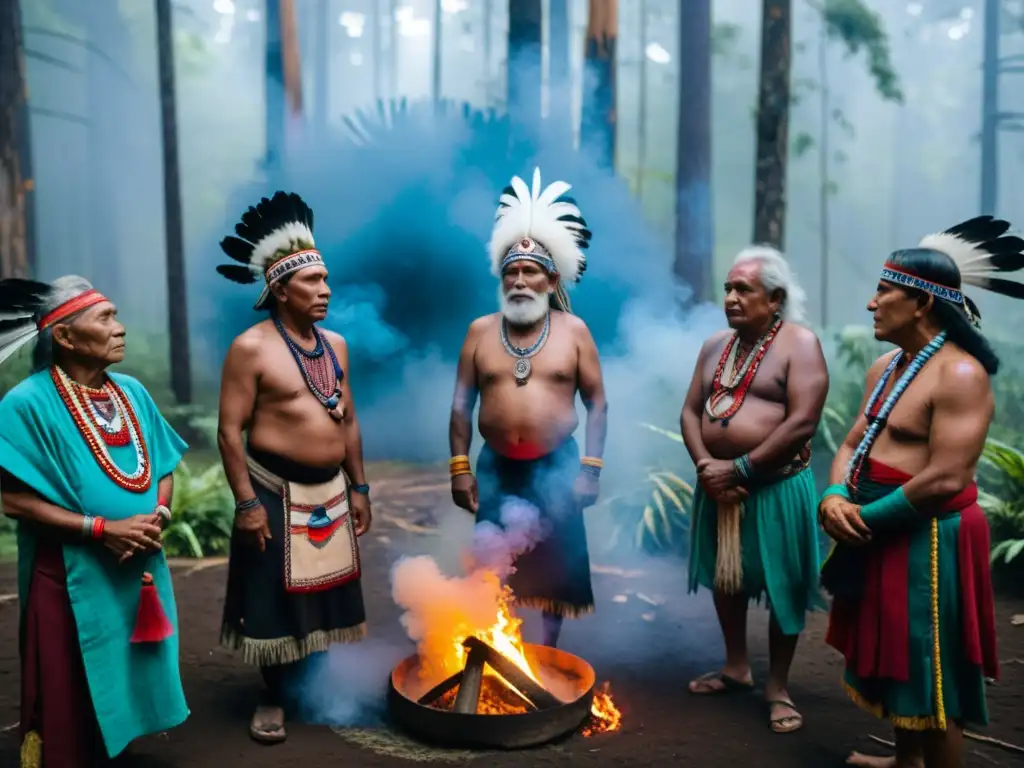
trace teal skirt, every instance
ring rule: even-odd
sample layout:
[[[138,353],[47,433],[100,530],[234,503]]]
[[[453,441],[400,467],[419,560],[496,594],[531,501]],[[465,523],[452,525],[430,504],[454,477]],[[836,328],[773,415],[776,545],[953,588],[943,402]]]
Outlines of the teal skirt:
[[[742,592],[749,598],[759,601],[764,595],[781,630],[785,635],[796,635],[804,630],[807,610],[825,609],[826,605],[819,588],[820,550],[816,517],[818,501],[812,471],[806,470],[753,490],[745,501],[740,526],[743,578]],[[697,592],[699,585],[713,590],[718,546],[717,504],[698,486],[694,497],[689,560],[689,592]]]

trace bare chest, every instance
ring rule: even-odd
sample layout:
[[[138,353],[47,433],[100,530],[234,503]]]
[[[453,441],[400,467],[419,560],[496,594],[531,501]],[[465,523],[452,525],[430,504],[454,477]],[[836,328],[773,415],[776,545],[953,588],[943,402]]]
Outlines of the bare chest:
[[[884,425],[884,433],[897,442],[918,442],[927,440],[931,422],[931,409],[930,405],[932,384],[927,375],[921,374],[910,385],[896,402],[889,413]],[[894,385],[894,381],[890,380],[881,395],[871,415],[880,412]]]
[[[337,383],[333,360],[327,352],[316,358],[305,358],[300,355],[300,361],[296,360],[286,348],[282,350],[268,350],[262,362],[258,393],[258,398],[262,403],[281,402],[290,402],[300,397],[314,397],[314,388],[328,398]],[[340,387],[344,394],[344,386]]]

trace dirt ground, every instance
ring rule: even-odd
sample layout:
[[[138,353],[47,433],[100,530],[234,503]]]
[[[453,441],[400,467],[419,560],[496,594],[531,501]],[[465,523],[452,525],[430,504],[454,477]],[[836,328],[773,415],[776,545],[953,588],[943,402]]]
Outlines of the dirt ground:
[[[796,656],[790,692],[806,718],[802,731],[780,736],[769,731],[766,708],[757,694],[699,697],[686,693],[686,681],[721,662],[722,647],[708,594],[686,595],[685,568],[680,562],[613,563],[594,558],[595,614],[567,624],[560,646],[591,661],[600,680],[608,680],[624,719],[621,731],[585,738],[579,735],[526,753],[467,753],[424,748],[380,720],[346,728],[290,723],[287,743],[272,747],[257,746],[248,736],[248,719],[260,684],[258,674],[217,646],[226,569],[217,561],[174,563],[175,581],[181,628],[181,667],[192,716],[179,729],[139,740],[115,763],[122,768],[257,768],[286,765],[379,768],[426,762],[441,764],[486,759],[496,766],[700,766],[709,768],[760,763],[782,768],[840,766],[851,748],[885,755],[885,748],[871,742],[868,735],[891,739],[889,728],[856,709],[839,688],[839,656],[824,645],[825,616],[814,615]],[[361,649],[345,649],[364,689],[370,680],[381,708],[390,664],[411,651],[390,593],[389,568],[400,555],[435,551],[453,531],[468,531],[468,520],[440,500],[437,479],[416,478],[400,483],[378,483],[375,528],[364,540],[364,584],[372,638]],[[990,724],[984,735],[1024,746],[1024,626],[1011,626],[1011,615],[1024,613],[1024,602],[1001,599],[997,606],[1002,681],[989,687]],[[0,565],[0,766],[17,766],[18,673],[17,620],[13,565]],[[767,615],[762,608],[751,609],[749,633],[756,679],[763,681],[767,666]],[[969,741],[968,766],[1024,766],[1024,756],[978,741]],[[353,681],[340,674],[324,687],[341,692]],[[538,639],[537,622],[530,616],[525,631],[527,641]]]

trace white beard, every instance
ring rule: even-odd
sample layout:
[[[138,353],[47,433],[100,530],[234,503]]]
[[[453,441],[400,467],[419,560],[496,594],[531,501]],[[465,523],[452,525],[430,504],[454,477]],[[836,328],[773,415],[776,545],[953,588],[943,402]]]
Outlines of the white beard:
[[[528,289],[518,290],[514,289],[505,294],[503,286],[499,286],[499,300],[501,313],[509,324],[513,326],[528,326],[536,323],[543,319],[550,309],[548,293],[541,294]],[[510,301],[512,296],[521,297],[529,297],[530,301]]]

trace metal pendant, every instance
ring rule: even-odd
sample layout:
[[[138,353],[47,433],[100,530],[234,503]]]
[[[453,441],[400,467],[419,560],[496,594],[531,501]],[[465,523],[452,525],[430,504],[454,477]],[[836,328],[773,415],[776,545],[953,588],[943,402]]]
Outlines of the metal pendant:
[[[532,366],[528,358],[522,357],[524,358],[518,358],[514,366],[514,374],[517,384],[521,386],[526,384],[529,377],[532,371]]]

